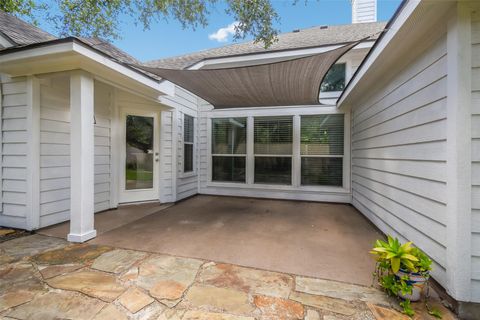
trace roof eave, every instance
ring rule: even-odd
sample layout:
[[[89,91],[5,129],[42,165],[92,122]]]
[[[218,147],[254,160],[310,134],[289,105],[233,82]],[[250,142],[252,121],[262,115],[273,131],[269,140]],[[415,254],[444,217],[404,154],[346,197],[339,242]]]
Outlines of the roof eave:
[[[103,78],[113,83],[130,88],[134,88],[140,92],[156,98],[161,95],[167,94],[171,94],[172,89],[164,84],[127,65],[117,61],[86,44],[74,37],[70,37],[19,47],[10,48],[0,51],[0,71],[8,74],[12,76],[19,76],[66,71],[78,69],[83,69],[93,74],[98,78]]]
[[[437,3],[415,0],[408,0],[403,2],[387,26],[386,30],[371,49],[369,53],[360,66],[337,101],[338,108],[343,109],[349,109],[355,106],[354,104],[365,98],[378,84],[375,79],[384,78],[388,72],[393,74],[400,71],[396,70],[399,66],[399,61],[403,62],[417,54],[423,45],[435,38],[431,36],[434,33],[439,33],[438,24],[449,9],[453,3],[451,2],[441,2]],[[413,29],[418,30],[418,32],[412,32]]]

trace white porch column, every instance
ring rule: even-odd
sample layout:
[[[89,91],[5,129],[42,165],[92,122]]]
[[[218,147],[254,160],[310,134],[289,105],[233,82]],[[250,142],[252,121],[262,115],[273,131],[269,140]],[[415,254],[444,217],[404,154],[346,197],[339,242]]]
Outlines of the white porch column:
[[[471,34],[470,9],[463,3],[459,1],[448,22],[447,43],[447,66],[448,70],[447,85],[447,188],[448,193],[446,231],[447,239],[446,258],[447,291],[455,300],[470,302],[471,290],[471,143]]]
[[[71,189],[70,222],[70,232],[67,237],[68,241],[75,242],[83,242],[96,237],[96,230],[94,230],[94,82],[91,75],[82,71],[76,71],[71,74],[70,81],[70,106],[71,128],[70,139],[71,147]]]

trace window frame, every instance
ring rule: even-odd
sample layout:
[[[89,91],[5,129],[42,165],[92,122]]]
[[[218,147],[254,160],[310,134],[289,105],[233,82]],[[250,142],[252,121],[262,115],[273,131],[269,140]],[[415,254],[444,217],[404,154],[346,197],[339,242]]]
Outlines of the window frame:
[[[212,117],[207,119],[208,123],[210,129],[208,131],[209,133],[207,139],[209,143],[209,153],[208,151],[209,157],[209,169],[208,176],[210,182],[215,183],[238,184],[243,185],[247,184],[247,161],[248,139],[248,117],[244,116],[229,116],[227,117]],[[213,138],[213,119],[229,119],[232,118],[246,118],[246,129],[245,154],[226,154],[212,153],[213,148],[212,144]],[[219,181],[213,180],[213,157],[245,157],[245,182],[233,181]]]
[[[345,194],[351,192],[351,181],[350,177],[351,173],[350,146],[350,112],[337,109],[333,106],[322,107],[314,106],[304,106],[298,107],[288,106],[273,109],[269,108],[241,108],[229,110],[213,110],[206,113],[207,123],[207,128],[206,132],[207,138],[207,154],[206,165],[207,177],[205,187],[210,188],[238,188],[238,194],[251,195],[248,190],[256,190],[260,192],[263,190],[283,192],[290,192],[295,191],[307,194],[311,192],[329,194]],[[344,133],[343,176],[343,187],[331,186],[302,186],[300,183],[301,174],[300,135],[300,115],[336,114],[344,114]],[[255,116],[293,116],[293,134],[292,181],[292,185],[266,184],[254,184],[254,131],[253,124]],[[244,117],[247,116],[247,140],[246,183],[224,182],[212,181],[212,147],[211,145],[212,125],[211,118],[218,118]]]
[[[339,114],[343,115],[344,119],[343,120],[343,135],[344,133],[343,140],[344,140],[343,145],[343,154],[318,155],[308,154],[302,154],[300,150],[300,164],[299,162],[300,170],[300,175],[299,180],[300,186],[329,186],[327,185],[318,185],[302,184],[301,180],[302,176],[301,172],[302,166],[302,159],[305,158],[341,158],[342,160],[342,185],[338,186],[331,186],[334,187],[343,187],[343,186],[345,182],[343,178],[344,174],[344,169],[343,165],[345,152],[345,125],[346,127],[345,118],[345,114],[339,113]],[[302,128],[301,125],[301,118],[303,117],[314,116],[321,116],[326,114],[316,114],[312,115],[300,115],[300,133]],[[301,136],[299,142],[301,148]]]
[[[294,141],[294,115],[285,115],[281,116],[277,115],[270,115],[266,116],[253,116],[253,134],[254,138],[253,147],[254,152],[253,153],[254,162],[256,158],[291,158],[290,171],[290,184],[277,183],[273,183],[255,182],[255,164],[254,164],[253,181],[254,185],[270,185],[289,186],[293,186],[293,177],[294,173],[293,169],[294,147],[293,149]],[[292,124],[292,135],[291,150],[290,154],[285,154],[281,153],[275,154],[255,153],[255,118],[277,118],[279,117],[291,118]]]
[[[182,148],[182,152],[181,157],[182,159],[181,166],[182,164],[181,177],[188,177],[196,175],[196,150],[195,146],[196,138],[196,118],[193,116],[182,112]],[[192,145],[192,171],[185,171],[185,165],[186,161],[185,156],[185,145]],[[185,141],[185,125],[186,117],[192,118],[193,122],[192,130],[193,130],[192,142],[188,141]]]

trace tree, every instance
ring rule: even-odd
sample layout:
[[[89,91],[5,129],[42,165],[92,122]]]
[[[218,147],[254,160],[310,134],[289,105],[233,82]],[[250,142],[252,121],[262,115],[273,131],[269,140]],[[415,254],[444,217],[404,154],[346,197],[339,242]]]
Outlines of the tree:
[[[40,16],[46,16],[45,20],[51,22],[61,36],[92,36],[107,39],[120,38],[119,26],[121,16],[125,14],[130,16],[145,29],[149,29],[153,23],[161,20],[176,19],[182,24],[183,28],[189,27],[194,29],[208,25],[208,16],[211,10],[220,0],[44,0],[40,1],[28,0],[0,0],[0,9],[11,14],[28,18],[36,24]],[[269,0],[223,0],[227,5],[226,13],[230,15],[238,23],[235,28],[234,40],[242,39],[249,35],[253,36],[256,42],[262,42],[266,48],[275,42],[278,31],[273,27],[273,23],[278,20],[278,15]]]

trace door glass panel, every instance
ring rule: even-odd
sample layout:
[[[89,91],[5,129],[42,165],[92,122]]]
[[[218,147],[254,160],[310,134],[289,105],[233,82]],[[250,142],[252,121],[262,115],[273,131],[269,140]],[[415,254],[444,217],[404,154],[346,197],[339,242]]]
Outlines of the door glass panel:
[[[154,121],[153,117],[136,116],[132,115],[127,115],[126,120],[126,151],[125,178],[126,176],[125,187],[126,190],[142,189],[149,189],[153,188],[153,170],[154,152],[153,148],[154,132]]]

